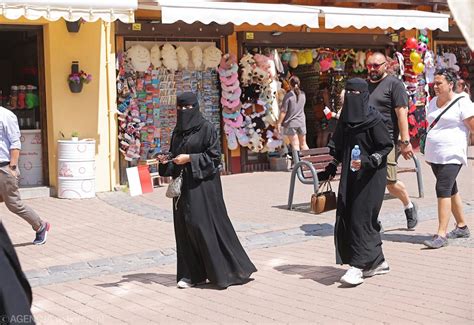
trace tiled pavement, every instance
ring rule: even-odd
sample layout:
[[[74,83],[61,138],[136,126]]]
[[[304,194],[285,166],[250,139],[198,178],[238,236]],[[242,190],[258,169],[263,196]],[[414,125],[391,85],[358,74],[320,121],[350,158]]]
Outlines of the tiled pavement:
[[[222,177],[228,211],[241,240],[258,269],[250,283],[225,290],[203,287],[186,290],[176,290],[174,239],[169,200],[164,197],[164,188],[159,188],[152,194],[132,199],[123,193],[101,193],[97,199],[74,201],[53,199],[29,200],[29,204],[53,224],[49,242],[41,247],[28,245],[33,235],[23,221],[7,212],[4,206],[0,206],[0,214],[16,246],[23,266],[34,287],[34,314],[40,324],[71,324],[220,323],[426,323],[473,323],[473,240],[457,240],[441,250],[425,250],[421,244],[436,228],[436,199],[434,195],[434,181],[428,166],[424,165],[425,199],[415,199],[420,206],[422,221],[415,232],[403,231],[404,220],[399,201],[392,199],[384,202],[381,218],[385,228],[384,251],[392,270],[388,275],[371,278],[357,288],[343,288],[338,281],[346,268],[334,264],[333,228],[334,212],[317,215],[307,213],[307,203],[293,211],[285,210],[290,173],[256,173]],[[458,180],[469,221],[474,226],[472,165],[462,170]],[[295,203],[308,201],[312,187],[297,184]],[[417,194],[414,175],[404,174],[400,177],[406,183],[410,193]]]

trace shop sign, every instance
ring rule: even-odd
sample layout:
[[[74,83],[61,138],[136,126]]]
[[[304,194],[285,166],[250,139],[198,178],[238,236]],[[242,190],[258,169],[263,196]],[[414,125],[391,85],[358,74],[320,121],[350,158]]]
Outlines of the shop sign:
[[[142,30],[142,26],[141,23],[136,23],[132,24],[132,30],[135,31],[140,31]]]
[[[246,40],[253,40],[254,38],[254,33],[252,32],[246,32]]]

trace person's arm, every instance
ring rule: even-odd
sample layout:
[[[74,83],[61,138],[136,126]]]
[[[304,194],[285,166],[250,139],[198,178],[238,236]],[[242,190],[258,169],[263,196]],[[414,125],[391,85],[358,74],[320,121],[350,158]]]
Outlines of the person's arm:
[[[371,131],[371,136],[374,142],[373,145],[373,152],[369,155],[361,154],[360,167],[364,169],[371,169],[378,168],[382,163],[384,158],[389,154],[393,147],[393,144],[389,134],[389,131],[384,123],[379,123],[375,125]]]
[[[9,116],[5,124],[6,132],[10,145],[9,152],[10,150],[10,171],[12,175],[17,176],[19,175],[18,163],[20,154],[21,147],[21,143],[20,139],[21,135],[20,130],[18,125],[18,121],[16,116]],[[14,169],[12,169],[12,166],[15,166]]]
[[[193,179],[201,180],[213,175],[219,171],[219,166],[221,162],[221,154],[219,140],[216,129],[213,127],[208,127],[208,130],[204,136],[202,141],[206,141],[204,147],[208,149],[201,153],[196,153],[184,155],[180,155],[174,159],[179,159],[182,156],[183,163],[189,162],[191,167],[192,175]],[[174,163],[179,163],[175,160],[173,159]]]
[[[291,94],[289,91],[285,96],[282,102],[282,106],[280,109],[279,117],[277,121],[276,130],[279,135],[281,131],[281,126],[286,116],[288,109],[289,101]]]
[[[413,157],[414,154],[412,146],[410,142],[409,130],[408,121],[408,111],[407,107],[396,107],[395,110],[396,116],[397,114],[399,133],[400,131],[400,137],[401,141],[400,146],[401,153],[405,159],[409,159]],[[395,138],[394,141],[398,141]],[[408,141],[408,144],[405,142]]]
[[[464,122],[467,127],[471,133],[474,133],[474,116],[472,116],[464,120]]]

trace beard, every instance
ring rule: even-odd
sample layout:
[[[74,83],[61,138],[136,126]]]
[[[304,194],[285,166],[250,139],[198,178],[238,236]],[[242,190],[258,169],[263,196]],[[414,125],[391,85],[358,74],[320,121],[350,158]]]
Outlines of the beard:
[[[369,79],[374,82],[380,81],[383,77],[384,73],[377,71],[371,71],[369,74]]]

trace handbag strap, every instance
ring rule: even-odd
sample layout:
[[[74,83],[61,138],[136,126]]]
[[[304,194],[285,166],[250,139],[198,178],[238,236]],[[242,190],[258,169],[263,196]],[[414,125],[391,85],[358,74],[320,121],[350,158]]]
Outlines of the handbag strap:
[[[457,98],[448,105],[435,119],[430,125],[426,132],[427,133],[435,126],[442,116],[443,114],[447,112],[449,108],[450,108],[458,101],[462,98],[464,98],[464,96],[460,96]]]
[[[330,181],[328,180],[324,181],[323,181],[318,189],[318,193],[322,193],[330,191],[332,191],[332,187]]]

